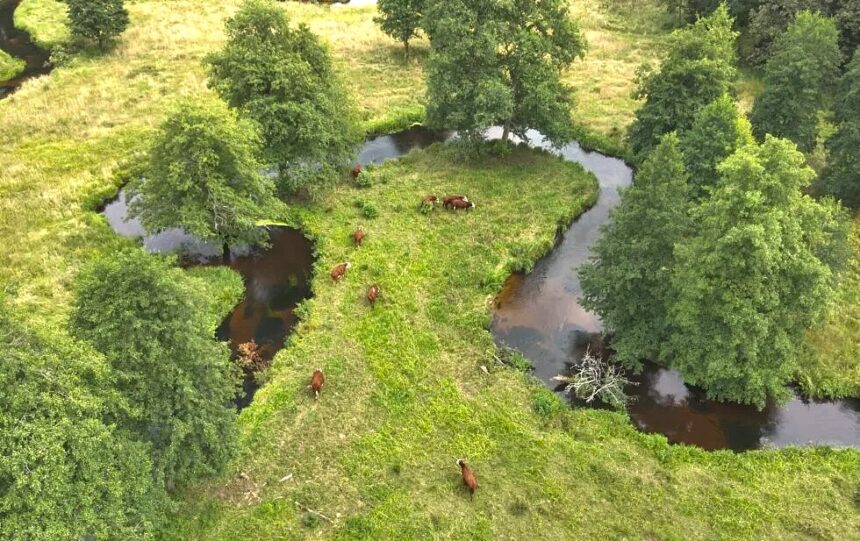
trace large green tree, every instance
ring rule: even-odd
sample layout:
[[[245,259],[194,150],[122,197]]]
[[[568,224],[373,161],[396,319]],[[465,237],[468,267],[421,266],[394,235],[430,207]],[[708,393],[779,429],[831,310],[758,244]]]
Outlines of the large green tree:
[[[430,125],[476,134],[493,125],[502,125],[505,139],[510,132],[523,137],[528,129],[537,129],[556,145],[572,139],[571,109],[573,105],[572,89],[561,81],[562,72],[585,53],[586,43],[578,26],[571,18],[566,0],[513,0],[505,3],[495,0],[429,0],[424,26],[431,39],[431,53],[426,65],[427,81],[427,120]]]
[[[840,82],[840,88],[834,109],[838,125],[837,131],[827,142],[828,157],[827,164],[822,176],[827,190],[842,201],[845,205],[855,208],[860,207],[860,49],[858,49],[848,67]]]
[[[156,524],[163,520],[166,501],[165,492],[154,481],[148,445],[133,439],[109,422],[123,406],[111,389],[111,372],[104,360],[89,348],[52,329],[50,338],[23,324],[10,313],[11,309],[0,297],[0,538],[10,540],[151,539]]]
[[[305,188],[313,193],[329,185],[334,179],[334,170],[348,164],[353,157],[360,138],[354,107],[337,76],[327,49],[304,23],[292,29],[283,10],[271,0],[247,0],[233,17],[226,22],[227,42],[222,50],[208,56],[209,83],[228,103],[259,124],[262,130],[264,156],[267,162],[278,167],[283,188],[291,192]]]
[[[690,129],[682,134],[680,143],[691,187],[691,195],[695,200],[704,196],[718,183],[717,166],[740,147],[754,141],[750,125],[746,118],[739,112],[733,99],[726,94],[701,109],[697,114]]]
[[[74,37],[95,41],[102,50],[126,29],[129,23],[129,15],[124,5],[124,0],[64,0],[68,6],[69,24],[71,33]]]
[[[629,367],[638,367],[642,359],[658,359],[669,328],[667,316],[670,297],[674,246],[691,231],[687,179],[677,136],[672,133],[666,135],[637,172],[634,185],[621,193],[621,203],[611,214],[612,220],[603,228],[601,237],[593,248],[594,257],[579,270],[584,295],[583,305],[601,316],[606,332],[612,335],[612,345],[617,359]]]
[[[724,3],[708,17],[698,20],[693,24],[672,34],[668,54],[657,72],[641,71],[636,97],[646,101],[636,112],[636,118],[629,131],[629,137],[632,151],[639,161],[657,144],[663,134],[673,131],[683,131],[690,127],[699,109],[730,91],[736,74],[735,63],[735,42],[736,34],[732,29],[733,22]]]
[[[205,304],[179,269],[172,268],[167,261],[138,249],[111,254],[96,260],[80,273],[75,287],[75,303],[70,326],[78,337],[88,341],[107,358],[117,377],[117,387],[130,406],[129,413],[120,421],[142,439],[151,442],[155,466],[167,483],[187,481],[219,472],[232,454],[235,444],[235,409],[230,405],[237,392],[237,375],[226,344],[216,342],[199,307]]]
[[[379,0],[376,5],[380,15],[373,19],[380,27],[385,34],[403,43],[407,56],[409,52],[409,41],[418,36],[422,23],[426,0]]]
[[[756,137],[763,138],[766,133],[793,140],[803,152],[810,152],[815,145],[818,132],[818,112],[826,103],[826,98],[837,79],[841,57],[838,45],[838,32],[832,20],[810,12],[800,12],[785,33],[778,38],[773,47],[772,54],[765,67],[764,89],[755,102],[751,115],[751,119]]]
[[[169,228],[180,227],[199,238],[223,243],[225,257],[229,255],[229,246],[238,243],[261,243],[267,240],[265,231],[256,225],[259,220],[272,217],[279,204],[274,195],[274,184],[260,173],[262,167],[258,161],[259,137],[253,123],[240,119],[218,99],[197,97],[180,102],[170,113],[157,132],[150,154],[148,172],[130,184],[130,193],[136,196],[130,203],[130,216],[139,218],[148,232],[157,232]]]
[[[802,155],[791,142],[769,136],[762,145],[746,145],[721,164],[718,188],[692,212],[697,231],[676,245],[672,282],[675,293],[670,315],[672,329],[664,357],[681,372],[686,382],[704,387],[711,398],[749,403],[762,407],[769,396],[781,396],[796,367],[805,332],[822,315],[830,298],[833,274],[831,266],[838,266],[837,255],[845,253],[845,219],[838,206],[818,202],[801,192],[815,176]]]

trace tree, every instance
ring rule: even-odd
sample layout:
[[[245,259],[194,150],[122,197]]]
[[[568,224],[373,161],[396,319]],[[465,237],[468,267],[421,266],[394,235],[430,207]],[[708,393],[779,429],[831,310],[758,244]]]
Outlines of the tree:
[[[761,139],[767,134],[790,139],[804,152],[810,152],[816,143],[819,110],[837,78],[840,62],[840,52],[838,46],[838,33],[833,21],[820,15],[802,11],[784,35],[779,37],[773,47],[772,55],[765,66],[764,90],[756,100],[751,115],[755,135]]]
[[[571,109],[573,104],[571,88],[561,81],[562,72],[585,53],[586,43],[578,26],[571,18],[566,0],[498,2],[494,0],[430,0],[425,17],[425,30],[431,38],[431,53],[426,65],[427,83],[427,119],[429,125],[477,134],[494,125],[503,125],[503,140],[513,133],[525,139],[527,129],[537,129],[556,145],[572,139]]]
[[[651,72],[647,68],[640,70],[638,91],[635,96],[646,101],[636,112],[636,118],[629,131],[629,137],[632,151],[639,162],[659,141],[661,136],[672,131],[682,132],[690,127],[699,109],[729,92],[736,74],[735,63],[735,43],[736,33],[732,31],[732,20],[726,7],[723,3],[711,16],[698,20],[693,24],[672,34],[668,55],[657,72]]]
[[[361,135],[357,127],[355,110],[338,79],[327,50],[304,24],[292,29],[283,11],[270,0],[248,0],[226,24],[227,43],[221,51],[208,56],[209,83],[228,103],[261,126],[265,161],[278,167],[283,188],[289,192],[307,188],[312,194],[322,189],[333,177],[333,170],[350,163]]]
[[[619,361],[630,368],[639,368],[641,359],[659,359],[661,345],[668,337],[669,323],[667,319],[674,246],[689,233],[691,227],[686,175],[676,134],[667,134],[659,145],[647,158],[637,174],[635,184],[621,193],[621,203],[611,214],[612,218],[602,230],[602,235],[593,248],[593,258],[579,270],[583,293],[583,305],[601,316],[606,333],[612,335],[612,346]]]
[[[104,49],[106,45],[120,35],[129,25],[129,15],[124,5],[124,0],[65,0],[68,5],[68,12],[71,35],[88,40],[96,41],[100,49]]]
[[[845,253],[844,216],[835,205],[820,203],[801,193],[815,175],[793,143],[768,136],[763,144],[742,146],[719,167],[720,181],[714,193],[692,212],[697,231],[677,244],[671,282],[675,293],[670,315],[672,329],[664,358],[680,371],[686,382],[704,387],[711,398],[749,403],[762,407],[768,397],[785,395],[785,385],[794,373],[806,330],[822,316],[831,294],[833,273],[828,263],[839,266],[833,255]]]
[[[219,472],[233,453],[236,438],[235,411],[230,405],[237,393],[238,376],[226,344],[216,342],[198,306],[206,304],[179,269],[171,268],[167,261],[138,250],[112,254],[96,260],[81,272],[76,283],[71,328],[76,336],[89,342],[105,356],[116,374],[118,390],[129,404],[131,410],[119,421],[142,440],[151,442],[154,466],[169,485],[174,481],[185,482]]]
[[[837,132],[827,141],[828,161],[822,177],[828,192],[840,199],[845,205],[855,208],[860,207],[860,49],[858,49],[841,80],[835,112],[838,125]]]
[[[425,4],[425,0],[378,0],[377,7],[380,15],[374,18],[374,22],[379,25],[385,34],[403,43],[407,56],[409,53],[409,40],[418,36],[418,32],[421,26]]]
[[[794,20],[798,13],[805,11],[817,12],[824,16],[833,17],[840,34],[840,45],[845,58],[849,60],[860,41],[860,5],[854,0],[761,0],[760,4],[751,14],[748,32],[749,51],[747,56],[749,61],[755,64],[762,64],[767,61],[771,54],[771,49],[778,37],[784,33]]]
[[[163,518],[167,501],[164,491],[154,483],[148,445],[132,439],[108,421],[122,406],[111,391],[111,373],[104,360],[91,349],[54,330],[49,339],[22,323],[10,313],[11,307],[0,298],[0,496],[0,539],[151,539],[154,528]]]
[[[261,166],[258,162],[259,136],[251,122],[238,119],[220,100],[197,97],[177,104],[160,127],[151,150],[147,175],[133,181],[129,192],[137,196],[130,201],[130,216],[140,218],[146,230],[152,233],[177,226],[204,240],[213,240],[223,244],[225,258],[229,257],[229,246],[238,243],[261,243],[267,240],[265,231],[256,225],[258,221],[271,216],[279,204],[275,197],[273,184],[261,174]]]
[[[728,95],[724,95],[702,109],[697,114],[690,129],[682,134],[680,144],[689,178],[691,195],[695,200],[705,196],[718,182],[717,166],[740,147],[754,142],[749,122],[740,114],[733,99]]]

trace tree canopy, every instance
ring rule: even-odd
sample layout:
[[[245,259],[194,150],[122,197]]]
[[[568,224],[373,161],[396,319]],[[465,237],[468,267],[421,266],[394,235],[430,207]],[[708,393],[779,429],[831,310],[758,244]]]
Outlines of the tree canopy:
[[[71,34],[76,37],[94,41],[103,49],[109,43],[125,31],[129,24],[129,15],[124,5],[124,0],[64,0],[68,6],[69,23]]]
[[[822,107],[838,76],[841,55],[838,46],[838,32],[832,20],[810,12],[801,12],[785,33],[777,39],[772,49],[772,54],[765,67],[764,89],[755,102],[751,115],[751,119],[756,136],[761,139],[766,134],[787,138],[795,142],[802,151],[809,152],[815,146],[818,130],[818,112]]]
[[[263,148],[265,161],[278,167],[283,188],[290,191],[306,188],[313,192],[332,182],[333,169],[346,165],[351,161],[360,138],[354,106],[343,88],[332,65],[328,50],[303,23],[292,29],[283,10],[270,0],[246,0],[238,12],[226,22],[227,42],[222,50],[208,56],[209,84],[228,104],[259,124],[264,144]]]
[[[636,97],[646,101],[637,111],[635,120],[629,131],[631,149],[639,161],[659,142],[661,136],[672,131],[682,132],[691,126],[699,109],[729,92],[736,74],[735,33],[732,29],[732,22],[727,7],[723,4],[709,16],[673,33],[669,46],[668,54],[657,72],[641,71]]]
[[[227,247],[232,244],[266,242],[266,232],[256,225],[258,221],[272,216],[279,204],[274,195],[274,184],[261,174],[261,166],[257,159],[259,148],[259,137],[252,122],[238,119],[220,100],[197,97],[180,102],[160,127],[151,150],[147,174],[131,182],[130,216],[139,218],[148,232],[155,232],[178,226],[203,240],[215,240]]]
[[[805,332],[823,314],[831,294],[832,266],[838,266],[837,255],[845,253],[846,223],[838,206],[818,202],[801,192],[815,175],[792,143],[769,136],[763,144],[742,146],[719,167],[720,181],[716,189],[692,213],[697,231],[677,244],[672,282],[675,299],[669,313],[673,328],[663,357],[681,372],[686,382],[704,387],[711,398],[763,405],[769,396],[781,396],[794,371]]]
[[[822,175],[827,190],[842,201],[845,205],[855,208],[860,207],[860,49],[858,49],[840,81],[838,96],[834,109],[838,125],[836,133],[827,141],[828,158],[826,167]]]
[[[612,347],[618,360],[629,367],[637,367],[642,359],[658,359],[661,352],[661,344],[668,339],[668,309],[671,290],[671,278],[674,245],[691,232],[687,179],[677,136],[673,133],[664,136],[660,144],[648,157],[637,173],[635,183],[621,193],[621,203],[611,214],[611,220],[603,227],[601,237],[593,247],[593,259],[579,270],[584,296],[582,300],[584,306],[600,315],[607,333],[612,335]]]
[[[155,525],[164,514],[166,501],[164,490],[154,483],[148,445],[134,440],[110,422],[123,407],[121,399],[110,391],[112,381],[109,367],[93,350],[54,330],[47,339],[12,316],[10,307],[0,297],[0,496],[0,536],[4,539],[151,539]]]
[[[385,34],[403,43],[407,54],[409,53],[409,41],[417,36],[422,24],[424,9],[427,0],[378,0],[377,7],[379,14],[374,20]]]
[[[738,110],[733,99],[726,94],[704,107],[696,114],[691,128],[682,134],[680,142],[691,187],[690,191],[692,198],[700,198],[706,195],[710,189],[716,186],[718,179],[717,166],[740,147],[746,144],[751,144],[754,140],[749,122]]]
[[[233,452],[236,437],[235,411],[230,404],[237,394],[237,375],[226,344],[216,342],[199,309],[204,302],[179,270],[170,267],[167,261],[139,250],[130,250],[97,259],[81,272],[76,283],[71,328],[78,337],[88,341],[106,357],[116,375],[117,388],[130,407],[120,421],[142,440],[151,442],[155,469],[169,483],[173,481],[184,482],[219,472]]]
[[[427,81],[427,122],[433,126],[477,134],[494,125],[503,125],[505,137],[510,132],[524,138],[528,129],[537,129],[554,143],[561,144],[572,139],[571,109],[573,105],[572,89],[561,81],[562,72],[585,53],[586,43],[579,27],[570,17],[568,3],[564,0],[498,2],[494,0],[430,0],[425,17],[425,30],[431,38],[431,53],[426,65]]]

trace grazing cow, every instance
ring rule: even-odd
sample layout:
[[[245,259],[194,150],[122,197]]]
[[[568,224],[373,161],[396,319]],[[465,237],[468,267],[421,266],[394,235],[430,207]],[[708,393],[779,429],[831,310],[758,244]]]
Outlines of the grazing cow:
[[[432,206],[438,203],[438,197],[434,195],[427,195],[422,198],[421,203],[422,205],[431,206]]]
[[[336,265],[332,270],[330,274],[332,279],[336,282],[340,280],[351,266],[351,264],[347,262]]]
[[[353,178],[356,178],[362,173],[363,169],[362,165],[360,163],[356,163],[352,169],[352,174]]]
[[[380,293],[380,289],[377,284],[373,284],[368,288],[367,293],[367,298],[372,307],[375,306],[375,302],[376,302],[378,298]]]
[[[463,200],[469,201],[467,200],[469,199],[462,195],[455,195],[451,196],[447,196],[443,198],[443,208],[447,208],[452,207],[454,201]]]
[[[364,231],[363,231],[361,227],[357,228],[353,234],[353,237],[356,248],[360,248],[363,240],[366,235]]]
[[[458,459],[457,463],[460,467],[463,481],[463,484],[467,487],[470,492],[470,499],[472,499],[476,490],[477,490],[478,484],[475,476],[473,471],[467,465],[463,459]]]
[[[475,207],[475,203],[470,201],[467,199],[458,199],[451,202],[451,208],[454,210],[467,210],[471,209]]]
[[[311,382],[311,388],[314,395],[315,400],[318,400],[320,396],[320,392],[325,382],[325,377],[321,369],[315,369],[312,375]]]

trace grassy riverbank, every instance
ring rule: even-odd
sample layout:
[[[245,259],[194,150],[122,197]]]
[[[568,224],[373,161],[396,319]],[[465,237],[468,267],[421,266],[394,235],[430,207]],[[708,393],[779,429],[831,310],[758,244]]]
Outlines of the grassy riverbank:
[[[21,60],[13,57],[1,50],[0,51],[0,82],[7,81],[19,74],[25,68],[25,63]]]
[[[497,364],[488,330],[489,301],[515,260],[533,259],[549,248],[559,223],[571,220],[594,195],[594,180],[576,167],[523,149],[506,158],[459,163],[438,147],[377,169],[371,189],[342,186],[321,204],[279,218],[299,226],[316,238],[319,258],[314,298],[302,308],[304,321],[288,347],[278,355],[269,383],[241,416],[242,452],[222,479],[188,488],[164,539],[392,538],[449,539],[547,538],[713,539],[809,538],[844,539],[860,529],[856,500],[860,477],[860,452],[819,449],[768,451],[737,454],[671,446],[661,437],[638,434],[622,414],[570,409],[520,373]],[[130,157],[146,148],[153,127],[172,98],[206,91],[200,57],[222,44],[222,22],[238,2],[176,0],[129,3],[132,24],[114,54],[99,58],[78,58],[0,102],[0,132],[6,135],[0,154],[0,235],[10,240],[0,261],[0,286],[32,324],[60,333],[68,312],[71,280],[84,261],[125,244],[88,205],[115,188],[114,172]],[[397,44],[382,36],[371,22],[373,8],[346,9],[287,3],[285,9],[328,39],[369,128],[385,130],[411,120],[420,113],[422,45],[408,62]],[[589,11],[585,24],[592,42],[588,58],[570,76],[581,90],[578,122],[604,136],[625,127],[636,104],[629,96],[635,64],[655,55],[659,37],[617,28],[601,11]],[[420,214],[415,208],[420,194],[465,191],[478,203],[473,212]],[[216,321],[239,291],[235,275],[220,269],[197,269],[194,275],[219,295],[208,310]],[[474,464],[481,486],[473,502],[462,492],[454,459],[463,456]],[[319,404],[309,399],[305,383],[314,367],[324,367],[329,381]],[[327,277],[328,268],[346,258],[355,265],[343,283],[334,286]],[[370,282],[383,286],[382,300],[373,311],[362,300]],[[360,223],[369,232],[365,247],[355,252],[348,235]],[[379,210],[378,218],[366,218],[356,204],[369,202]],[[323,513],[331,523],[300,511],[295,501]]]
[[[28,32],[33,42],[42,47],[50,49],[67,42],[70,36],[68,27],[67,6],[59,0],[22,0],[15,12],[14,17],[15,26]]]

